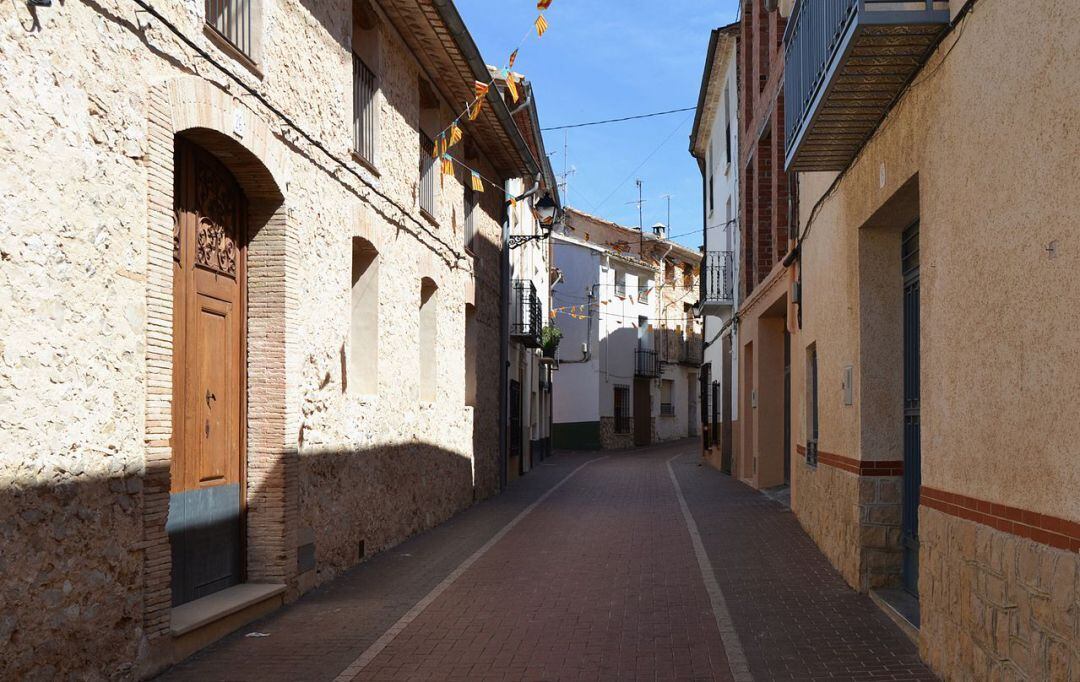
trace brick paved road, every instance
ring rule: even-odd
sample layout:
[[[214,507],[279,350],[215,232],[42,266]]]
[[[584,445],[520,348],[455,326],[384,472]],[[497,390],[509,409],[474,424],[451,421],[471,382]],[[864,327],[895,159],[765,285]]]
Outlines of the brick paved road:
[[[172,669],[165,680],[209,680],[460,679],[464,680],[735,679],[727,661],[747,660],[754,679],[934,679],[919,664],[912,645],[866,598],[851,592],[803,533],[791,513],[709,468],[696,466],[697,443],[687,442],[606,456],[561,454],[494,500],[479,505],[441,527],[405,543]],[[702,552],[712,563],[720,595],[708,591],[667,462],[679,454],[670,465],[700,534]],[[270,633],[268,638],[245,638],[252,631]]]

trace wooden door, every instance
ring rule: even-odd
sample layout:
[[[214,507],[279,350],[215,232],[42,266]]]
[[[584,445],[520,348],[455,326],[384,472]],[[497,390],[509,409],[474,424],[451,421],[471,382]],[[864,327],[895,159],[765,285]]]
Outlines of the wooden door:
[[[651,379],[635,379],[634,384],[633,410],[634,424],[634,445],[641,446],[651,444],[652,428],[651,397]]]
[[[220,162],[192,143],[177,138],[175,159],[174,298],[173,450],[168,531],[172,548],[172,585],[174,606],[197,599],[242,581],[242,473],[244,390],[244,250],[245,199],[236,181]]]

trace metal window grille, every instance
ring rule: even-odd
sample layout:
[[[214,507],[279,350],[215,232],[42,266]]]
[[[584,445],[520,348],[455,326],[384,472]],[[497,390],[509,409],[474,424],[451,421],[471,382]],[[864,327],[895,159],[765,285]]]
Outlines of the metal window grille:
[[[253,34],[252,30],[253,16],[253,4],[256,0],[206,0],[206,23],[247,57],[252,58]]]
[[[513,285],[511,320],[511,336],[518,340],[528,347],[540,347],[541,329],[543,321],[543,313],[540,299],[535,286],[531,280],[514,280]]]
[[[629,387],[625,386],[615,386],[613,398],[614,408],[614,424],[616,433],[628,433],[630,430],[630,396]]]
[[[420,162],[419,166],[420,174],[419,201],[420,208],[433,218],[435,214],[435,195],[436,165],[431,153],[435,143],[424,134],[420,133]]]
[[[649,300],[649,295],[650,287],[647,283],[639,285],[638,290],[638,302],[643,304],[647,304]]]
[[[475,229],[475,219],[474,215],[477,205],[475,192],[470,186],[466,185],[464,192],[463,221],[464,227],[464,245],[466,249],[474,250]]]
[[[377,124],[377,109],[375,97],[378,88],[376,76],[354,52],[353,57],[353,103],[354,145],[355,150],[362,158],[371,163],[375,163],[375,139]]]

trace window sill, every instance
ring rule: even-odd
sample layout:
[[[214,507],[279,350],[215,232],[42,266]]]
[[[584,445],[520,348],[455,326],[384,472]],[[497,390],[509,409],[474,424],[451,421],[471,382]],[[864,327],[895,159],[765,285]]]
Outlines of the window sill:
[[[357,163],[373,174],[377,178],[381,178],[381,174],[374,162],[368,160],[357,151],[354,148],[350,153],[351,158]]]
[[[214,27],[207,23],[204,23],[203,28],[204,35],[222,52],[232,59],[240,64],[259,80],[263,80],[264,74],[259,64],[253,59],[245,54],[217,31]]]
[[[439,222],[427,209],[421,208],[419,210],[421,216],[429,223],[433,226],[437,228],[439,227]]]

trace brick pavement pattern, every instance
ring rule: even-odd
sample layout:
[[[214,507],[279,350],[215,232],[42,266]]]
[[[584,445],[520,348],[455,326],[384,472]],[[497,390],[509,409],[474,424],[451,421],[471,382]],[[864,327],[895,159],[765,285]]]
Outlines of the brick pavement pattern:
[[[919,662],[915,648],[867,598],[850,591],[785,508],[708,467],[698,467],[698,444],[687,442],[608,454],[562,453],[496,498],[478,505],[447,523],[376,557],[288,607],[245,628],[170,670],[164,680],[333,680],[349,667],[357,680],[731,680],[722,639],[666,462],[674,457],[672,467],[698,528],[755,679],[934,679]],[[566,478],[564,482],[452,582],[358,670],[354,663],[417,603],[512,520]],[[248,632],[269,633],[268,637],[246,638]]]

